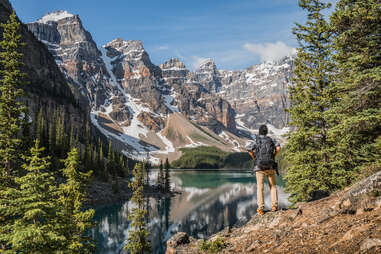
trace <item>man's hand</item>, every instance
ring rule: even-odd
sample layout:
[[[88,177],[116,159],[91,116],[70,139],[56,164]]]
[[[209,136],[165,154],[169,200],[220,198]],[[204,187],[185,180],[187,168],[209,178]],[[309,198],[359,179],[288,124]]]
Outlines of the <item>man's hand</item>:
[[[253,151],[251,150],[248,151],[248,152],[250,156],[251,156],[254,161],[255,159],[255,155]]]
[[[277,155],[277,153],[278,155],[281,149],[281,147],[279,146],[277,146],[275,151],[274,156],[275,158]]]

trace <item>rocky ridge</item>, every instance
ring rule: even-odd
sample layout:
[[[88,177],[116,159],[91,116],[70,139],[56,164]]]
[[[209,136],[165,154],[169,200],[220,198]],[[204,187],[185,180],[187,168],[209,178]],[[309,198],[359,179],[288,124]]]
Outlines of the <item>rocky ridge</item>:
[[[288,106],[287,87],[287,80],[291,65],[282,63],[265,64],[258,67],[254,66],[244,71],[219,71],[211,58],[202,63],[193,73],[176,57],[164,62],[160,67],[153,64],[141,41],[116,39],[99,48],[94,42],[90,33],[86,31],[78,15],[74,15],[64,11],[57,11],[46,15],[35,22],[27,24],[28,28],[39,40],[45,44],[68,81],[79,91],[78,97],[82,105],[90,105],[92,123],[105,135],[114,140],[115,146],[128,156],[139,159],[145,158],[149,152],[155,162],[165,154],[172,153],[178,154],[172,158],[179,157],[178,148],[196,144],[204,144],[207,137],[196,140],[189,139],[192,131],[175,146],[164,130],[169,114],[179,113],[185,116],[184,120],[190,122],[199,128],[206,128],[212,131],[213,138],[219,140],[224,150],[240,150],[245,144],[246,138],[258,124],[267,121],[282,129],[288,121],[282,110]],[[258,81],[262,86],[258,89]],[[228,135],[229,142],[225,142]]]
[[[297,204],[295,208],[276,212],[267,212],[264,216],[254,215],[250,221],[244,226],[235,228],[227,228],[208,239],[210,242],[220,238],[226,243],[226,247],[218,253],[380,253],[381,249],[381,170],[373,175],[346,189],[321,200]],[[189,237],[185,232],[180,232],[167,241],[167,254],[184,253],[204,253],[198,249],[202,241]]]

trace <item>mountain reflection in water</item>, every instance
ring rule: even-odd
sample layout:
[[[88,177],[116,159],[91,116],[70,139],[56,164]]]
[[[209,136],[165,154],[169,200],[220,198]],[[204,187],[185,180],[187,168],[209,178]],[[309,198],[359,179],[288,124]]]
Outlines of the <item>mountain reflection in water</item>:
[[[185,232],[196,238],[205,238],[227,227],[247,222],[256,211],[256,186],[255,177],[249,173],[233,171],[175,171],[171,173],[172,188],[183,193],[170,198],[147,199],[147,206],[148,214],[147,219],[153,253],[165,253],[165,243],[175,232]],[[133,206],[133,202],[125,202],[96,209],[95,219],[100,224],[90,232],[93,238],[97,241],[98,253],[106,254],[117,253],[124,253],[122,249],[129,230],[128,213]],[[287,200],[288,196],[283,190],[281,180],[277,179],[281,186],[278,186],[279,206],[285,209],[289,204]],[[268,185],[265,185],[265,196],[266,210],[271,208],[271,199]],[[154,171],[149,178],[153,180],[157,178]]]

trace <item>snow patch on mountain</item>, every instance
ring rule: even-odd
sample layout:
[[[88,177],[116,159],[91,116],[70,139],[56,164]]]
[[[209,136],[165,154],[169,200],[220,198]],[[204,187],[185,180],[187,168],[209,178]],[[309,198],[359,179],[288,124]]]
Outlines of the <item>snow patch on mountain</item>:
[[[49,22],[57,22],[60,20],[67,18],[74,17],[74,15],[64,10],[62,11],[57,11],[50,13],[49,13],[37,21],[37,22],[41,23],[45,23],[45,24]]]

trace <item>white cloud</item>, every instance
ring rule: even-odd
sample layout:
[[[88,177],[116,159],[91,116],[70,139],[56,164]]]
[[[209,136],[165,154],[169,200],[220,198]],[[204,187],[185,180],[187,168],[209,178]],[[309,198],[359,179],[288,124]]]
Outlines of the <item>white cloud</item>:
[[[167,50],[170,48],[166,45],[161,45],[163,46],[159,46],[158,45],[157,50]]]
[[[286,45],[286,44],[280,41],[278,41],[274,43],[262,43],[258,44],[246,43],[243,47],[247,50],[254,54],[259,56],[262,62],[267,61],[274,61],[279,60],[284,57],[295,53],[296,49]]]

